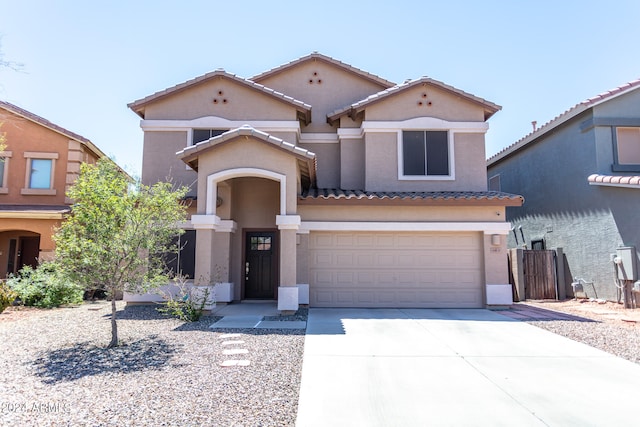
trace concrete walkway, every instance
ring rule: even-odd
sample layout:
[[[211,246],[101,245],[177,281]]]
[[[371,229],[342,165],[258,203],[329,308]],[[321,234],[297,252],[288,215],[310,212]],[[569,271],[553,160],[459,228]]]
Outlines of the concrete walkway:
[[[640,415],[637,406],[640,396],[640,366],[596,349],[488,310],[374,309],[311,309],[308,318],[297,423],[297,427],[322,426],[625,426],[638,425]]]
[[[279,316],[281,312],[277,311],[277,302],[242,302],[218,306],[212,310],[212,314],[216,316],[222,316],[222,319],[212,324],[209,328],[216,329],[306,329],[306,321],[262,320],[266,317]]]

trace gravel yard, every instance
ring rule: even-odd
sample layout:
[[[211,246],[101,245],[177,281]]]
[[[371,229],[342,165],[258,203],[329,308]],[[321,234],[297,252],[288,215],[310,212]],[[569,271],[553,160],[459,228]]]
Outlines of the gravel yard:
[[[54,426],[291,426],[295,425],[304,342],[304,330],[232,330],[214,331],[208,327],[217,319],[208,316],[196,323],[186,323],[160,315],[150,306],[125,307],[119,302],[119,336],[124,345],[112,350],[103,349],[110,340],[109,302],[96,302],[77,307],[46,310],[11,308],[0,315],[0,373],[0,425],[31,426],[49,425]],[[524,318],[523,321],[595,347],[640,364],[640,310],[623,310],[620,305],[570,301],[561,302],[539,301],[513,307],[528,305],[550,311],[544,319]],[[555,320],[554,312],[568,313],[577,317],[570,320]]]
[[[295,424],[305,331],[285,330],[236,330],[212,331],[209,327],[216,319],[206,317],[196,323],[186,323],[159,315],[152,306],[125,307],[119,302],[119,336],[124,345],[112,350],[103,349],[110,341],[109,302],[99,302],[78,307],[48,310],[10,309],[0,315],[0,370],[2,377],[0,392],[0,425],[29,426],[128,426],[289,426]],[[242,361],[239,366],[222,367],[223,362]]]
[[[602,303],[586,300],[568,300],[564,301],[527,301],[526,305],[569,314],[579,317],[584,320],[526,320],[528,323],[566,337],[576,341],[581,342],[636,363],[640,364],[640,309],[629,310],[624,309],[622,305],[611,302]]]

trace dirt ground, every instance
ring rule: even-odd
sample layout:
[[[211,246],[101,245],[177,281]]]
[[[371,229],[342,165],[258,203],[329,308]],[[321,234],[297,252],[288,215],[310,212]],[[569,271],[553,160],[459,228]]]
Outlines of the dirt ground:
[[[9,322],[19,320],[26,317],[31,316],[37,316],[42,315],[50,311],[46,309],[41,309],[33,307],[19,306],[12,306],[6,308],[0,315],[0,322]]]
[[[624,324],[640,327],[640,309],[625,309],[623,304],[619,304],[615,302],[589,299],[570,299],[565,301],[545,300],[528,300],[524,302],[525,304],[546,309],[558,311],[589,318],[605,322]]]

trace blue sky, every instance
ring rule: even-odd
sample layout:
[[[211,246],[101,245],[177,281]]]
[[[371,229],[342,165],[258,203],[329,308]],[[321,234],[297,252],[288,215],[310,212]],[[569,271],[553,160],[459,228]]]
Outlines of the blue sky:
[[[541,125],[581,101],[640,77],[640,57],[638,53],[640,4],[637,0],[448,1],[444,2],[395,0],[297,2],[293,1],[142,1],[0,0],[0,47],[6,59],[24,64],[22,72],[0,68],[0,97],[92,140],[106,153],[132,173],[140,174],[142,158],[142,134],[137,116],[125,106],[130,102],[221,67],[245,78],[316,51],[397,83],[426,75],[501,105],[504,109],[491,118],[486,147],[488,157],[531,132],[533,119]]]

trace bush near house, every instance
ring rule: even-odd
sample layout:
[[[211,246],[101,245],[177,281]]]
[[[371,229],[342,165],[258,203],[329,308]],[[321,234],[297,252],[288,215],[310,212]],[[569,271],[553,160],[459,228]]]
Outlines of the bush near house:
[[[32,306],[43,308],[48,308],[57,307],[64,304],[76,304],[82,302],[83,294],[83,289],[79,286],[69,281],[58,269],[55,263],[49,262],[41,263],[36,269],[29,266],[24,267],[14,276],[10,276],[6,283],[17,295],[22,304]]]
[[[13,302],[17,296],[17,294],[3,282],[0,282],[0,314],[8,307],[13,304]]]

